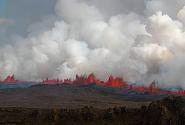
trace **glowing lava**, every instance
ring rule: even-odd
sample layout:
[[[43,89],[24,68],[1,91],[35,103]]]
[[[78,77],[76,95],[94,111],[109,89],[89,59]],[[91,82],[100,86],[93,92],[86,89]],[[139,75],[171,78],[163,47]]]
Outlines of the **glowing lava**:
[[[43,80],[43,84],[73,84],[84,85],[95,84],[99,86],[103,86],[116,88],[120,88],[127,87],[128,85],[122,78],[116,77],[115,78],[112,76],[109,77],[108,81],[105,82],[100,80],[96,78],[94,74],[90,74],[89,76],[82,76],[76,75],[76,79],[74,80],[68,79],[60,80],[56,79],[58,80],[53,79],[55,80],[47,80],[49,79]]]
[[[171,91],[163,90],[157,86],[155,81],[152,82],[150,86],[144,86],[130,85],[123,79],[118,77],[110,76],[109,77],[107,81],[102,81],[96,78],[94,74],[90,74],[89,76],[82,76],[76,75],[76,79],[72,80],[73,79],[55,80],[49,80],[47,79],[42,82],[44,84],[63,84],[70,85],[74,84],[79,85],[89,85],[94,84],[98,86],[108,87],[115,88],[119,88],[126,89],[130,91],[133,91],[142,93],[159,94],[169,94],[185,96],[185,91],[183,90],[175,91]]]
[[[82,85],[87,86],[85,85],[90,85],[94,84],[98,86],[114,88],[120,88],[120,89],[132,91],[141,93],[158,94],[165,94],[185,96],[185,90],[173,91],[165,90],[158,87],[157,86],[155,81],[152,82],[150,86],[146,87],[148,86],[129,85],[124,79],[118,77],[110,76],[109,77],[107,81],[103,81],[96,78],[94,74],[90,74],[89,76],[82,76],[76,75],[76,77],[74,80],[70,79],[66,79],[62,80],[56,79],[49,80],[47,77],[47,79],[42,81],[42,84],[56,85],[58,84],[73,85]],[[2,84],[11,84],[22,83],[24,82],[15,79],[14,75],[10,76],[8,76],[5,80],[1,81],[0,82]]]
[[[7,76],[7,78],[5,80],[1,81],[0,82],[7,83],[18,83],[20,81],[16,80],[15,79],[14,75],[11,76]]]

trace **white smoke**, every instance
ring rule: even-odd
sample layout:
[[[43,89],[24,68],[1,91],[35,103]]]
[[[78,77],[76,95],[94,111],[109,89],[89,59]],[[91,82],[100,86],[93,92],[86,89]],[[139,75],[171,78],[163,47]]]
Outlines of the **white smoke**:
[[[27,38],[15,37],[15,44],[5,46],[0,49],[0,67],[2,67],[4,77],[9,74],[15,74],[19,79],[34,80],[43,79],[47,77],[52,78],[60,77],[58,78],[73,78],[76,74],[93,73],[100,78],[105,79],[109,74],[122,77],[127,81],[148,83],[154,80],[158,80],[161,85],[180,85],[185,87],[185,77],[183,76],[185,73],[185,31],[184,33],[185,16],[184,1],[164,0],[152,0],[148,1],[144,0],[139,0],[137,5],[142,5],[137,9],[131,9],[138,6],[130,4],[128,0],[119,1],[117,0],[103,0],[99,2],[96,0],[58,0],[56,7],[56,11],[57,19],[50,18],[40,23],[37,23],[30,28],[30,34]],[[107,3],[110,7],[118,5],[118,9],[115,9],[104,7],[107,1]],[[125,9],[121,9],[120,5],[124,5]],[[143,7],[144,4],[146,8]]]

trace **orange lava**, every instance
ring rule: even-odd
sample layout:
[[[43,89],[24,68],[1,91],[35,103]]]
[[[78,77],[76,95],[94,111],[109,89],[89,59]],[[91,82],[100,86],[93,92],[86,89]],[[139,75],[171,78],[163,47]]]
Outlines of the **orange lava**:
[[[123,88],[127,90],[144,93],[157,94],[165,94],[176,95],[185,96],[185,90],[173,91],[163,90],[157,86],[155,81],[152,82],[150,86],[144,86],[130,85],[123,79],[118,77],[110,76],[109,77],[107,81],[103,81],[96,78],[94,74],[90,74],[89,76],[82,76],[76,75],[76,78],[74,80],[70,79],[66,79],[62,80],[56,79],[49,80],[47,77],[47,79],[42,81],[42,84],[49,84],[53,85],[60,84],[73,85],[71,84],[82,85],[89,85],[94,84],[98,86],[108,87],[115,88]],[[10,84],[14,84],[22,82],[20,81],[15,79],[14,75],[10,76],[9,76],[5,79],[1,81],[0,79],[0,83]]]
[[[17,79],[16,81],[14,75],[11,76],[7,76],[7,78],[5,80],[1,81],[0,82],[9,83],[17,83],[18,81]]]

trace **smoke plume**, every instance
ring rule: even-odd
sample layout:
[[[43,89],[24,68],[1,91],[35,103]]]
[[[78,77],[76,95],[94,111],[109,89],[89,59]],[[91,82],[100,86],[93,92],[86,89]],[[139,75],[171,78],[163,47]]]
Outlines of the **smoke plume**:
[[[29,30],[29,36],[25,38],[18,36],[14,38],[15,44],[12,44],[1,47],[0,52],[0,66],[3,77],[9,74],[15,74],[19,79],[34,80],[39,80],[47,77],[52,78],[73,78],[76,74],[93,73],[101,79],[105,79],[109,74],[122,77],[127,81],[136,82],[148,83],[154,80],[158,80],[161,85],[176,85],[185,87],[185,54],[185,31],[184,33],[185,25],[185,4],[184,0],[175,1],[173,0],[121,0],[64,0],[58,0],[55,8],[57,18],[55,19],[48,18],[42,22],[34,24]]]

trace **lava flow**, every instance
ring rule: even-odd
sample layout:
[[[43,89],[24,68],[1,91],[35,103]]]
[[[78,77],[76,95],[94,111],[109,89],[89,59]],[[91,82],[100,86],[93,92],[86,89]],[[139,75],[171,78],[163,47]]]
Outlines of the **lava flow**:
[[[155,81],[152,82],[150,86],[144,86],[130,85],[125,81],[122,78],[110,76],[108,80],[106,81],[102,81],[96,78],[94,74],[90,74],[89,76],[82,76],[76,75],[76,79],[74,80],[70,79],[58,80],[60,79],[54,80],[56,79],[50,80],[47,79],[42,81],[43,84],[63,84],[70,85],[74,84],[79,85],[89,85],[94,84],[98,86],[108,87],[115,88],[121,88],[126,89],[130,91],[133,91],[142,93],[159,94],[169,94],[185,96],[185,91],[183,90],[176,91],[164,90],[158,87],[157,86]]]
[[[14,75],[10,76],[6,76],[8,77],[2,81],[0,81],[2,83],[18,83],[20,81],[16,80],[15,79]]]
[[[58,80],[52,79],[54,80],[48,80],[48,78],[45,80],[43,80],[43,84],[75,84],[84,85],[95,84],[99,86],[103,86],[116,88],[120,88],[127,87],[128,85],[122,78],[116,77],[115,78],[112,76],[109,77],[108,81],[105,82],[100,80],[96,78],[94,74],[90,74],[90,75],[86,77],[87,76],[82,76],[76,75],[76,79],[75,80],[67,79],[62,80],[56,79]]]
[[[51,79],[51,80],[47,78],[47,79],[42,81],[42,84],[56,85],[58,84],[73,85],[90,85],[94,84],[98,86],[114,88],[118,88],[131,91],[142,93],[157,94],[169,94],[176,95],[185,96],[185,90],[179,90],[175,91],[165,90],[158,87],[157,86],[155,81],[152,82],[148,87],[146,86],[140,86],[131,84],[131,85],[127,83],[124,79],[118,77],[110,76],[107,81],[103,81],[96,78],[94,74],[90,74],[89,76],[82,76],[76,75],[76,77],[74,80],[70,79],[58,80],[60,79]],[[10,84],[23,83],[20,81],[15,79],[14,75],[10,76],[8,76],[5,80],[1,81],[0,82],[1,83],[6,84]]]

